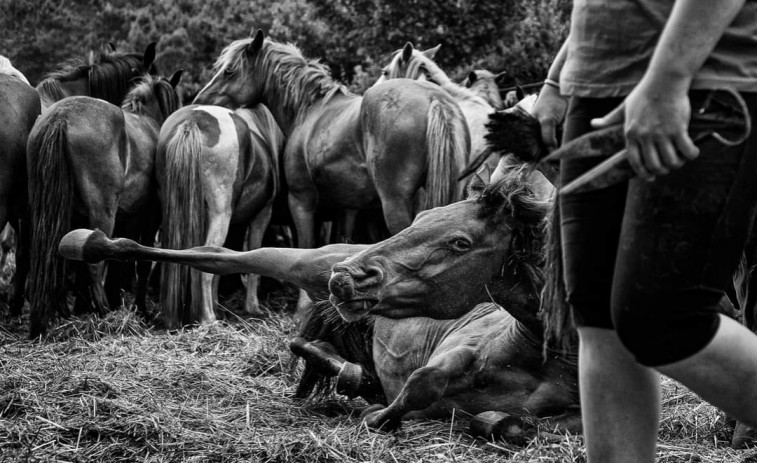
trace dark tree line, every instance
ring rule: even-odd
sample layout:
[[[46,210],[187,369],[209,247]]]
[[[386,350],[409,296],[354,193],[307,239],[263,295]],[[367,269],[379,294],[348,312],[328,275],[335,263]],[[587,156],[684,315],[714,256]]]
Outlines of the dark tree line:
[[[443,44],[435,60],[455,79],[461,79],[471,68],[484,68],[496,72],[507,71],[511,79],[522,83],[541,79],[567,32],[569,0],[561,0],[185,0],[0,0],[0,54],[7,56],[34,84],[55,68],[56,64],[73,57],[88,59],[112,42],[123,51],[141,51],[151,41],[158,41],[158,64],[165,74],[179,68],[185,69],[183,84],[188,96],[194,93],[209,79],[213,62],[223,47],[231,41],[247,36],[252,28],[261,28],[275,39],[296,43],[306,56],[321,59],[330,66],[335,77],[359,92],[372,83],[392,52],[409,41],[421,49]]]

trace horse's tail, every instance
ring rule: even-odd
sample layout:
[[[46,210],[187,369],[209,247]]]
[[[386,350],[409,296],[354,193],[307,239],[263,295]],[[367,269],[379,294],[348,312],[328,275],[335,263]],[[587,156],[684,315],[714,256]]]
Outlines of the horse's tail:
[[[63,119],[56,119],[43,129],[39,135],[30,139],[30,150],[29,188],[32,232],[31,245],[31,271],[29,275],[30,315],[30,338],[34,338],[45,332],[51,314],[67,312],[65,290],[66,263],[58,254],[57,249],[58,243],[64,234],[70,229],[73,206],[74,184],[70,173],[67,144],[67,122]]]
[[[428,120],[426,132],[427,148],[427,172],[425,188],[426,192],[426,209],[445,205],[462,199],[462,189],[458,185],[457,179],[459,172],[466,162],[470,148],[470,138],[464,117],[458,106],[443,100],[434,99],[431,103],[428,110]]]
[[[203,146],[203,135],[195,123],[187,122],[178,127],[165,147],[165,165],[166,177],[163,189],[164,196],[161,239],[163,248],[180,249],[203,245],[207,233],[206,212],[201,176],[201,158]],[[202,301],[200,287],[200,272],[181,265],[164,263],[162,267],[160,290],[160,297],[166,328],[175,329],[182,325],[196,320],[192,315],[200,313]]]

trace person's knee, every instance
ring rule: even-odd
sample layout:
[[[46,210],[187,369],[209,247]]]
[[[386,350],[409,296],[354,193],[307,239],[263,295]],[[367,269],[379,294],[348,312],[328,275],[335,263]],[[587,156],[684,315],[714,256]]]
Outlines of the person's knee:
[[[717,302],[720,298],[698,291],[665,296],[645,297],[634,297],[629,304],[613,303],[613,321],[618,337],[624,345],[635,357],[640,364],[652,367],[668,364],[687,358],[702,349],[711,341],[719,325],[718,307]]]

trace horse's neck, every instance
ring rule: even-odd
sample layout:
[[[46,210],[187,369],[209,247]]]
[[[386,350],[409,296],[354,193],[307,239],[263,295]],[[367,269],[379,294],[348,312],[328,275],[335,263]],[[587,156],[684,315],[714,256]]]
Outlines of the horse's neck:
[[[536,293],[528,290],[523,282],[513,282],[506,278],[499,278],[494,280],[487,286],[494,301],[501,306],[528,330],[541,338],[543,334],[543,323],[539,316],[540,299]]]
[[[268,84],[263,90],[263,96],[262,103],[269,109],[281,130],[288,138],[296,125],[305,118],[313,108],[329,100],[339,93],[348,94],[343,86],[334,81],[328,74],[321,70],[312,68],[306,64],[289,70],[285,77],[279,76],[269,76],[265,79]],[[269,72],[276,73],[282,72],[272,63]]]

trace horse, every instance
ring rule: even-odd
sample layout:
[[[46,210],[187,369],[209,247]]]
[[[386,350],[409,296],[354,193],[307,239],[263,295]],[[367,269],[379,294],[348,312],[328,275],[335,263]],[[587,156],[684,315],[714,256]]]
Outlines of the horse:
[[[576,360],[572,355],[543,348],[543,327],[538,313],[543,279],[543,241],[548,200],[535,196],[528,183],[512,175],[477,192],[467,200],[422,212],[410,227],[384,241],[371,245],[335,244],[316,249],[264,248],[243,253],[216,247],[199,247],[182,251],[147,248],[125,239],[109,240],[102,233],[77,229],[62,240],[59,249],[65,257],[92,262],[107,259],[151,259],[179,263],[212,273],[254,272],[291,281],[308,292],[313,300],[320,301],[301,332],[308,338],[295,338],[290,345],[293,352],[306,358],[307,365],[296,395],[307,396],[321,378],[337,377],[337,390],[351,397],[360,396],[373,405],[362,416],[370,428],[395,429],[404,419],[449,416],[453,409],[472,414],[493,410],[509,413],[521,422],[525,416],[552,417],[555,425],[574,432],[580,425]]]
[[[487,100],[468,88],[453,82],[433,60],[433,59],[441,45],[422,51],[416,49],[409,41],[403,48],[395,52],[389,64],[384,67],[381,75],[374,85],[380,85],[389,80],[399,78],[418,79],[434,83],[450,94],[460,107],[469,128],[471,139],[471,147],[469,161],[485,155],[489,151],[484,136],[486,132],[485,125],[488,121],[489,114],[496,111]],[[496,168],[498,157],[492,157],[489,163],[492,171]]]
[[[203,244],[219,246],[223,245],[231,224],[244,224],[248,230],[247,247],[252,250],[259,247],[271,217],[273,201],[278,192],[279,159],[284,143],[284,136],[269,110],[263,104],[250,109],[240,109],[235,112],[219,106],[191,105],[176,111],[165,122],[160,132],[156,163],[156,170],[163,213],[161,243],[163,247],[177,249]],[[160,290],[164,321],[167,327],[176,328],[183,323],[209,323],[215,321],[214,306],[215,293],[214,275],[199,272],[168,263],[162,267]],[[259,277],[249,276],[244,307],[245,313],[261,317],[257,291]]]
[[[451,97],[436,86],[427,83],[399,80],[369,89],[362,97],[352,94],[331,78],[327,68],[316,61],[306,60],[295,46],[270,40],[259,30],[253,37],[235,41],[224,49],[215,65],[215,75],[196,97],[193,103],[240,107],[263,103],[270,109],[287,138],[283,165],[290,209],[296,229],[298,247],[311,248],[315,242],[315,215],[321,210],[335,210],[341,215],[342,236],[350,238],[357,211],[381,208],[389,232],[395,233],[410,225],[416,211],[453,202],[462,197],[463,189],[456,180],[458,172],[467,160],[470,140],[464,118]],[[425,204],[414,204],[421,188],[425,196]]]
[[[500,77],[506,74],[506,72],[495,74],[487,70],[471,70],[461,84],[464,87],[468,88],[479,96],[483,98],[496,110],[500,110],[505,109],[505,105],[501,96],[497,82]]]
[[[51,314],[67,314],[65,286],[66,269],[63,260],[53,251],[60,237],[76,223],[84,223],[102,230],[109,235],[113,233],[117,218],[146,242],[152,242],[157,230],[157,215],[153,176],[155,152],[161,123],[181,105],[175,88],[182,75],[178,70],[169,80],[146,74],[126,96],[120,108],[100,99],[86,96],[68,97],[54,104],[40,117],[30,133],[27,147],[32,238],[30,293],[30,337],[34,338],[45,331]],[[117,289],[106,295],[102,285],[103,265],[78,268],[76,312],[86,311],[91,303],[100,314],[119,302]],[[137,305],[145,315],[146,278],[139,278],[136,296]]]
[[[118,106],[132,85],[132,80],[139,77],[148,72],[155,74],[157,70],[154,66],[156,43],[152,42],[146,48],[144,54],[118,52],[114,50],[109,53],[103,53],[95,63],[87,63],[80,59],[73,59],[61,65],[60,69],[46,75],[38,84],[36,88],[40,98],[43,112],[54,103],[66,97],[81,95],[102,99]]]
[[[0,114],[0,163],[3,167],[0,171],[0,229],[4,229],[8,223],[15,229],[17,239],[16,268],[13,292],[9,306],[11,315],[16,316],[20,315],[24,302],[24,289],[29,266],[28,249],[28,226],[26,166],[26,145],[29,134],[41,110],[39,95],[25,78],[19,78],[20,73],[7,62],[0,68],[0,105],[3,109]]]

